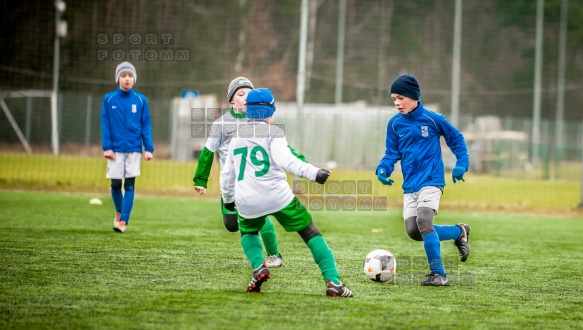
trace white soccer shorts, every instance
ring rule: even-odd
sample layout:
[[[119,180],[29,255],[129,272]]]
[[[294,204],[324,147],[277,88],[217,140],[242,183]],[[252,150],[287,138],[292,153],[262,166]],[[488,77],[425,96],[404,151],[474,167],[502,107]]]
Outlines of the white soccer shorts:
[[[437,215],[441,196],[443,192],[441,187],[431,186],[426,186],[417,192],[405,194],[403,201],[403,216],[404,220],[417,215],[417,209],[421,207],[426,207],[431,208],[435,211],[435,215]]]
[[[141,153],[137,152],[125,153],[115,152],[115,160],[108,159],[108,164],[106,174],[106,178],[113,179],[122,179],[127,178],[136,177],[140,175],[140,169]]]

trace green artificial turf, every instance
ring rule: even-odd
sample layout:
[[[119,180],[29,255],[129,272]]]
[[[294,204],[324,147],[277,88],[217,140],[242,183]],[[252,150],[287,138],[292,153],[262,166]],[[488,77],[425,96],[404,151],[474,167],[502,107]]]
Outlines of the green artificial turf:
[[[325,296],[325,285],[308,249],[297,234],[285,232],[276,222],[280,250],[284,261],[282,268],[272,268],[272,278],[264,284],[262,294],[247,294],[245,290],[252,273],[239,243],[239,233],[228,233],[223,227],[218,200],[137,196],[127,232],[121,235],[112,231],[113,205],[108,195],[76,195],[61,193],[4,191],[0,195],[0,328],[138,329],[327,329],[452,328],[583,328],[583,279],[579,262],[583,257],[580,234],[583,230],[582,219],[442,211],[435,220],[439,224],[468,223],[472,228],[470,239],[472,254],[466,263],[457,262],[457,250],[450,241],[441,243],[448,274],[455,285],[448,287],[421,287],[418,282],[427,271],[422,243],[410,240],[405,233],[400,210],[372,211],[332,211],[312,212],[315,221],[334,253],[342,279],[354,292],[355,297],[334,299]],[[365,277],[361,266],[367,253],[376,248],[388,249],[397,257],[397,274],[390,283],[374,283]],[[105,205],[89,205],[91,197],[100,197]]]

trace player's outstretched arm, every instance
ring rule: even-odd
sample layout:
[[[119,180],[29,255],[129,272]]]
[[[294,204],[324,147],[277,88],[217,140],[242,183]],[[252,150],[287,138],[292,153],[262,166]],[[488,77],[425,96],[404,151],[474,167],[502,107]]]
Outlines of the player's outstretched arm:
[[[289,173],[301,177],[306,178],[312,181],[316,181],[316,177],[318,173],[319,168],[316,167],[308,163],[302,161],[292,154],[289,148],[285,137],[279,137],[273,139],[271,142],[271,150],[273,161],[274,163]]]
[[[456,170],[457,178],[452,181],[460,180],[459,175],[461,174],[461,179],[463,182],[463,175],[469,168],[470,163],[468,151],[463,134],[455,127],[444,118],[446,116],[440,115],[433,116],[435,121],[439,126],[446,143],[456,158],[456,163],[455,167],[461,167]],[[463,167],[466,169],[462,171]]]
[[[401,159],[401,155],[399,151],[397,133],[392,126],[393,119],[391,119],[387,126],[386,140],[385,147],[386,145],[385,154],[379,163],[375,172],[380,182],[384,185],[391,185],[394,181],[389,178],[394,169],[395,163]]]
[[[288,145],[288,147],[293,155],[297,158],[304,162],[308,163],[308,162],[304,155],[297,152],[295,149]]]
[[[197,167],[193,179],[194,184],[194,188],[197,193],[201,195],[205,194],[206,192],[207,185],[214,159],[214,152],[211,151],[205,146],[202,151],[198,161]]]

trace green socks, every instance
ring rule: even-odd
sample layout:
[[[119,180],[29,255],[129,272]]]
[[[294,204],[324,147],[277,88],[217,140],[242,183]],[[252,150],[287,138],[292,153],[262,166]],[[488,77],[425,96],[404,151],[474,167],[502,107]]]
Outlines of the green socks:
[[[278,244],[275,231],[274,226],[271,220],[267,217],[266,217],[264,226],[260,229],[260,234],[268,256],[273,255],[279,256]]]
[[[324,278],[325,284],[329,280],[335,284],[340,284],[339,276],[334,257],[325,240],[323,236],[316,236],[309,240],[307,244],[312,253],[313,257],[315,261],[318,265]]]
[[[307,245],[313,255],[314,261],[318,264],[325,282],[326,284],[329,280],[336,284],[340,283],[338,272],[334,257],[325,240],[322,236],[316,236],[309,240]],[[241,242],[244,252],[252,267],[254,269],[258,268],[264,261],[262,250],[262,244],[258,235],[246,234],[241,237]],[[269,220],[261,231],[266,247],[268,245],[263,232],[269,226],[273,234],[273,238],[275,238],[273,224]],[[273,255],[277,253],[277,250],[271,252],[268,250],[269,255]],[[275,242],[275,249],[277,249],[277,243]],[[271,240],[272,244],[276,240]]]
[[[243,248],[245,254],[251,265],[254,269],[258,268],[264,261],[262,249],[262,245],[258,235],[246,234],[241,237],[241,244]]]

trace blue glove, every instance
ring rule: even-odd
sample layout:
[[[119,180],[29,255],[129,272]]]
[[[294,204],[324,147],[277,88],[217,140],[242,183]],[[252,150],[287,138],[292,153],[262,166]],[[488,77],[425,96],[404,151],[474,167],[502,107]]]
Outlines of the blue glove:
[[[387,175],[387,173],[385,169],[384,168],[380,168],[377,173],[378,178],[380,182],[384,185],[386,185],[390,186],[393,184],[394,180],[390,179]]]
[[[453,183],[456,183],[456,180],[460,180],[465,182],[465,180],[463,178],[464,174],[467,170],[465,167],[461,166],[455,166],[452,171],[452,175]]]

